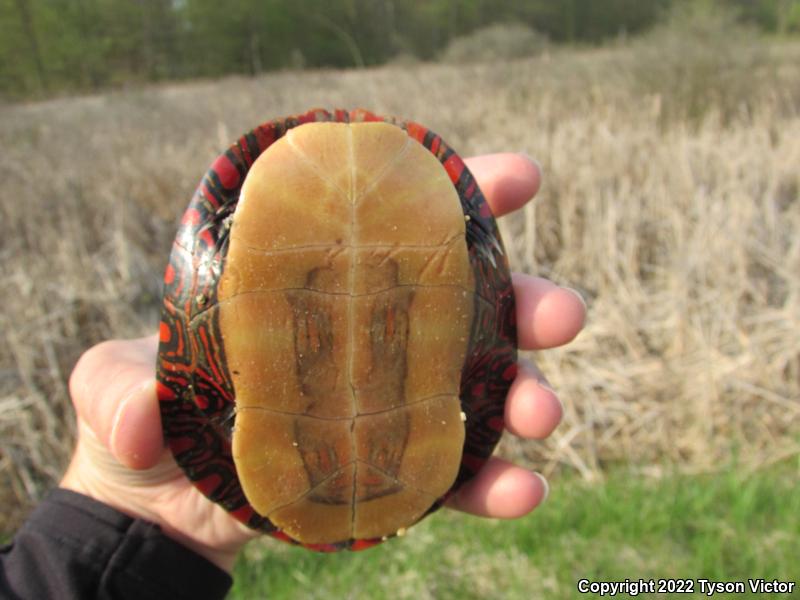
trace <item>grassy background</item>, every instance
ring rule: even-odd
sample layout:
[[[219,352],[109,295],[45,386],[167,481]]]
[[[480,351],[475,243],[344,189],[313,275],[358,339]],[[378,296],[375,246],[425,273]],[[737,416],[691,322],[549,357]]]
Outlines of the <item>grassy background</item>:
[[[800,495],[796,483],[796,472],[786,468],[766,470],[748,476],[732,465],[716,475],[686,476],[673,473],[660,479],[646,479],[624,469],[611,471],[602,487],[569,476],[555,485],[546,504],[529,517],[519,521],[486,521],[445,510],[410,530],[407,535],[365,552],[355,554],[319,555],[268,540],[250,545],[237,563],[233,598],[252,598],[267,595],[272,598],[454,598],[465,599],[498,598],[575,598],[577,581],[584,578],[594,581],[681,578],[738,581],[757,578],[798,581],[797,558],[800,554]]]
[[[590,305],[586,330],[568,347],[533,355],[566,404],[563,426],[544,443],[505,439],[499,451],[555,479],[550,507],[523,525],[481,524],[443,515],[414,530],[415,543],[395,542],[368,558],[330,558],[336,570],[357,569],[360,560],[379,561],[374,578],[395,572],[397,589],[426,589],[411,573],[435,555],[438,566],[422,579],[457,564],[489,581],[507,562],[521,590],[533,581],[564,591],[576,572],[658,576],[720,573],[789,576],[779,553],[756,574],[771,546],[784,548],[780,520],[772,521],[772,538],[757,523],[781,514],[796,535],[800,403],[800,45],[754,37],[721,19],[661,27],[647,37],[592,50],[552,49],[533,57],[489,63],[465,59],[449,64],[400,64],[359,71],[306,71],[170,85],[1,107],[0,122],[3,236],[0,240],[0,326],[0,502],[0,532],[12,532],[32,503],[57,481],[72,447],[73,421],[65,381],[81,350],[106,337],[139,335],[156,330],[161,276],[178,218],[209,161],[236,137],[263,120],[317,106],[365,107],[418,120],[439,133],[463,155],[506,150],[529,152],[542,162],[546,181],[536,203],[502,221],[512,266],[579,289]],[[641,521],[645,503],[667,495],[676,508]],[[603,498],[625,492],[635,497],[607,504],[606,517],[594,517]],[[626,465],[616,486],[601,485],[610,465]],[[264,560],[316,561],[284,548]],[[430,548],[401,573],[399,554]],[[452,583],[466,594],[480,591],[474,577]],[[483,541],[498,551],[495,562],[477,559]],[[557,491],[561,477],[568,479],[570,513]],[[786,497],[794,512],[775,512]],[[452,534],[457,537],[442,545],[433,539]],[[651,562],[650,543],[663,558]],[[756,533],[761,551],[748,546]],[[663,536],[667,522],[677,537]],[[735,462],[730,475],[715,475]]]

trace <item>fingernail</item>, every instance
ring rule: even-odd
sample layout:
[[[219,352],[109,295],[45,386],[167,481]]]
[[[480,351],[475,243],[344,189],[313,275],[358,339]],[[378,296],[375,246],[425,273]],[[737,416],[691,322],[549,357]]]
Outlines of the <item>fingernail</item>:
[[[556,394],[555,390],[551,387],[547,381],[542,378],[538,378],[540,379],[537,379],[537,383],[540,388],[553,394],[554,395]]]
[[[131,458],[137,458],[130,456],[129,448],[119,447],[120,434],[122,433],[121,428],[128,426],[131,419],[131,414],[135,414],[135,411],[141,411],[145,408],[139,400],[140,396],[153,386],[153,381],[145,381],[140,385],[136,386],[129,391],[120,403],[112,424],[109,443],[112,454],[123,464],[127,464]],[[134,422],[138,423],[139,419],[134,417]]]
[[[535,164],[541,176],[543,170],[541,162],[537,159],[525,151],[518,152],[531,162]]]
[[[575,295],[580,301],[584,307],[584,309],[587,309],[587,305],[585,300],[581,293],[575,289],[570,287],[566,287],[562,288],[565,289]]]
[[[543,488],[543,494],[541,499],[539,505],[543,504],[547,499],[549,495],[549,484],[546,478],[541,474],[537,472],[533,473],[538,477],[542,484]]]

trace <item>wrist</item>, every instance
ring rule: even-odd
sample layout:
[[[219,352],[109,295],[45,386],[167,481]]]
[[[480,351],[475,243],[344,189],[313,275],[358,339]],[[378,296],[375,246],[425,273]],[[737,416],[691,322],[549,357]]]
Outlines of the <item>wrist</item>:
[[[181,519],[170,518],[174,514],[222,510],[197,493],[187,507],[176,506],[176,494],[169,489],[185,476],[167,455],[156,467],[142,471],[131,470],[118,463],[94,436],[82,431],[72,459],[60,483],[60,487],[79,493],[102,503],[134,519],[139,519],[158,525],[162,533],[229,573],[232,569],[239,551],[253,532],[241,533],[228,539],[218,539],[213,528],[185,526],[181,528]],[[200,517],[200,521],[207,523],[215,519]],[[204,537],[220,543],[204,543]],[[236,523],[237,529],[246,530],[246,526]]]
[[[60,487],[81,494],[106,505],[132,518],[154,523],[161,529],[162,533],[201,556],[226,572],[231,574],[238,552],[239,548],[217,549],[208,546],[183,533],[163,520],[157,512],[145,508],[128,494],[127,501],[119,501],[126,496],[120,493],[116,493],[97,485],[89,478],[82,476],[83,471],[74,458],[60,483]]]
[[[217,549],[201,543],[164,523],[158,523],[161,529],[164,534],[207,560],[229,574],[231,574],[238,555],[239,548],[233,549]]]

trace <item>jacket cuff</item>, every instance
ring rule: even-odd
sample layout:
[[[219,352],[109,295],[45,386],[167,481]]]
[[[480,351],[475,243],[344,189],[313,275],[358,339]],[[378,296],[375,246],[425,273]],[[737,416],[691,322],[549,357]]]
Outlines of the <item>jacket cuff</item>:
[[[34,511],[18,534],[31,535],[47,539],[53,546],[61,548],[73,572],[83,570],[90,578],[95,579],[97,596],[119,598],[224,598],[233,583],[230,575],[209,561],[164,534],[159,526],[141,519],[135,519],[85,495],[59,488],[51,491],[45,499]]]

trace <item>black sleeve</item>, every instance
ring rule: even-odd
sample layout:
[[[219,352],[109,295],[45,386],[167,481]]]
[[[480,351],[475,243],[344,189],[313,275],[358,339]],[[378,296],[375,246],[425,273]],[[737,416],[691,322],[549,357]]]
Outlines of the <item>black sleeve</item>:
[[[129,517],[104,504],[72,491],[56,489],[38,506],[17,533],[11,544],[0,549],[0,598],[45,599],[90,599],[95,598],[134,599],[215,599],[224,597],[233,582],[228,574],[207,560],[163,534],[157,525]]]

